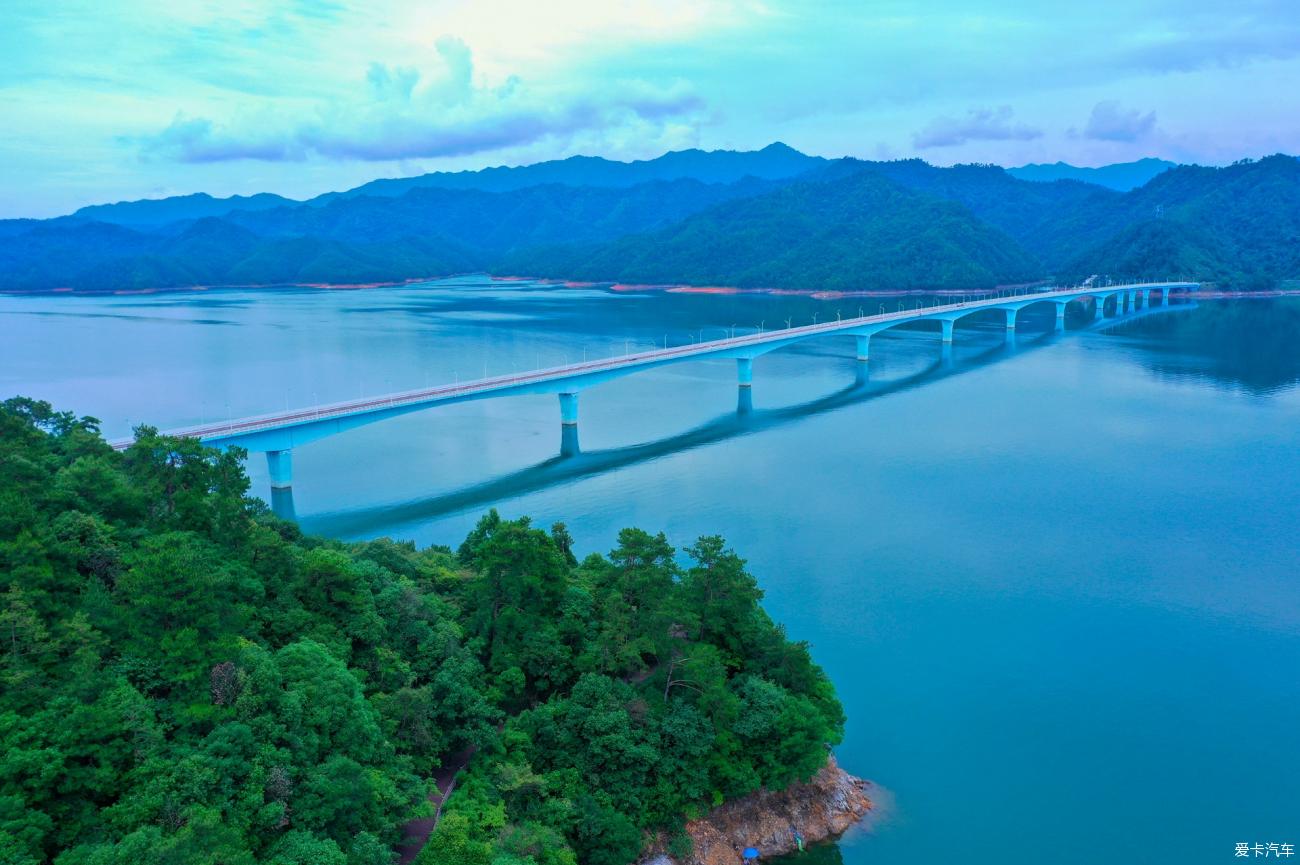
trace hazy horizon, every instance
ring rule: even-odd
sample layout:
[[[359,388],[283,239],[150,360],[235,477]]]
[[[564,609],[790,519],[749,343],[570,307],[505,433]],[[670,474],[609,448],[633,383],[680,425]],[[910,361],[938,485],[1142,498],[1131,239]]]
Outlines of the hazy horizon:
[[[489,170],[523,168],[543,163],[578,158],[593,158],[625,163],[653,161],[669,154],[693,151],[706,152],[757,152],[771,146],[786,144],[780,141],[773,141],[754,149],[703,148],[683,148],[637,159],[620,159],[599,154],[579,153],[553,159],[544,159],[521,163],[489,163],[476,168],[436,169],[401,175],[378,174],[361,180],[349,187],[323,189],[298,197],[286,194],[276,189],[262,189],[246,192],[216,193],[209,189],[145,193],[112,200],[87,201],[65,212],[36,216],[28,214],[0,215],[0,219],[15,218],[43,219],[69,215],[84,207],[199,195],[207,195],[217,200],[235,197],[247,197],[268,193],[298,201],[306,201],[321,195],[348,190],[376,180],[408,178],[433,173],[470,173]],[[1137,163],[1148,159],[1173,162],[1158,156],[1140,156],[1130,160],[1089,165],[1048,158],[1036,162],[1019,164],[988,163],[1010,170],[1036,165],[1049,166],[1062,165],[1080,169],[1094,169]],[[914,155],[897,157],[901,160],[920,159],[933,165],[944,167],[972,163],[942,162]],[[845,158],[861,158],[846,154],[832,155],[801,152],[830,160]],[[1226,165],[1237,160],[1229,160],[1221,163],[1197,163],[1209,165]]]
[[[820,3],[814,13],[787,0],[629,3],[481,4],[392,0],[363,7],[323,0],[179,4],[165,8],[135,0],[80,8],[17,0],[0,12],[0,92],[7,121],[0,136],[0,216],[52,216],[91,204],[204,191],[218,197],[267,191],[299,199],[385,177],[532,163],[582,154],[632,161],[683,148],[753,150],[778,139],[807,154],[883,160],[917,156],[939,165],[967,162],[1109,164],[1147,156],[1209,165],[1300,149],[1300,20],[1282,0],[1248,0],[1228,8],[1206,2],[1103,2],[1078,10],[1045,10],[1022,0],[999,0],[975,10],[954,0],[919,9],[903,4]]]

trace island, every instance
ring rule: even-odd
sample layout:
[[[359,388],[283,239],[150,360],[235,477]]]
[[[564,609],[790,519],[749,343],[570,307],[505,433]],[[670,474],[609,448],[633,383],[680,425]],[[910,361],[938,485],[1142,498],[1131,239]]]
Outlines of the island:
[[[489,511],[456,550],[384,539],[348,542],[306,535],[251,496],[239,448],[221,450],[138,426],[135,445],[119,453],[104,442],[97,422],[25,397],[0,403],[0,632],[0,745],[0,849],[8,863],[74,865],[180,862],[291,865],[390,865],[396,855],[427,865],[626,865],[643,858],[722,865],[750,845],[774,855],[840,832],[871,807],[863,783],[844,774],[830,759],[846,720],[833,686],[803,643],[791,640],[761,607],[762,591],[741,557],[718,536],[703,536],[679,552],[663,534],[625,528],[610,553],[577,556],[575,540],[561,522],[546,529]]]

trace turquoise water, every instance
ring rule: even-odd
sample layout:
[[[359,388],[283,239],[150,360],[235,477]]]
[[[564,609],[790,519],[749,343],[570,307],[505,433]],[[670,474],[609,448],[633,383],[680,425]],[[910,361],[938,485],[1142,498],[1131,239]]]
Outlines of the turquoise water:
[[[365,427],[297,450],[292,505],[305,529],[354,538],[383,534],[455,545],[487,507],[568,523],[583,550],[607,550],[623,525],[662,529],[682,547],[699,534],[720,532],[749,559],[772,611],[834,677],[850,717],[840,763],[879,784],[880,817],[807,863],[1190,863],[1230,861],[1235,842],[1300,842],[1300,348],[1300,302],[1213,300],[1100,329],[1072,320],[1065,336],[1051,336],[1051,310],[1022,314],[1019,336],[1009,345],[995,323],[968,322],[946,362],[932,333],[901,331],[873,338],[871,369],[863,376],[848,338],[803,345],[758,359],[751,406],[740,402],[732,361],[709,361],[649,371],[582,393],[579,454],[563,458],[555,397],[522,397],[453,406]],[[0,298],[0,394],[27,393],[102,419],[110,436],[144,420],[166,427],[480,375],[591,357],[750,327],[896,307],[898,299],[634,294],[469,279],[401,289],[191,293],[99,298]],[[256,491],[267,490],[265,464],[257,454],[249,463]]]

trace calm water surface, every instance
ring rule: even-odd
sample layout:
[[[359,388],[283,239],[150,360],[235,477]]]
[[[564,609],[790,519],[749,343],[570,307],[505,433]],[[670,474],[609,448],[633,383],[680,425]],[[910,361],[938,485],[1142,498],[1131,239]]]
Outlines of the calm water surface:
[[[759,358],[750,406],[739,399],[732,361],[708,361],[648,371],[582,393],[579,454],[563,457],[555,397],[520,397],[452,406],[376,424],[296,450],[293,507],[305,529],[350,538],[387,535],[455,546],[486,508],[568,522],[584,551],[610,549],[622,526],[662,529],[681,547],[702,533],[722,533],[751,563],[772,614],[812,648],[837,684],[850,718],[840,762],[881,785],[882,819],[816,855],[817,863],[1207,863],[1232,861],[1235,842],[1300,842],[1300,302],[1279,300],[1205,302],[1100,329],[1073,320],[1066,336],[1050,336],[1050,312],[1022,314],[1019,337],[1008,345],[995,323],[967,322],[946,361],[933,333],[901,331],[873,338],[871,369],[863,376],[848,338],[832,338]],[[0,298],[0,396],[22,392],[101,419],[112,437],[141,422],[175,426],[599,356],[750,328],[877,311],[882,300],[618,293],[470,279],[360,292],[232,291],[97,298]],[[267,492],[265,461],[249,460],[256,491]]]

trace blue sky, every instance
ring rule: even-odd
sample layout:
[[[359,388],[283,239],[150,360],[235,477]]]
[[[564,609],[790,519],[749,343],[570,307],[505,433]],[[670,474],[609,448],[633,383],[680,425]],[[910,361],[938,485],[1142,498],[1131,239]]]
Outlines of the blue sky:
[[[1300,8],[1294,0],[1104,0],[1060,4],[1023,0],[840,3],[728,0],[550,0],[543,2],[347,2],[343,0],[168,0],[3,0],[0,20],[0,216],[50,216],[90,203],[202,191],[218,195],[271,191],[300,198],[386,176],[532,162],[582,153],[634,160],[685,147],[754,149],[778,139],[809,153],[877,159],[919,156],[933,163],[1067,161],[1091,166],[1149,155],[1210,164],[1300,149]]]

